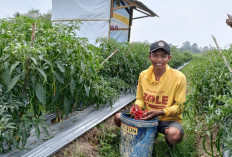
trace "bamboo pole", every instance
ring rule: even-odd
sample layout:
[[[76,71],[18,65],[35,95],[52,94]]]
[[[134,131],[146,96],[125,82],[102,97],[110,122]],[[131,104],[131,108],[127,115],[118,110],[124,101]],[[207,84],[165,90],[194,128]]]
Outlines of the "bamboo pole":
[[[138,6],[135,2],[128,0],[122,0],[125,2],[129,4],[133,4],[135,7],[139,7]]]
[[[31,36],[32,46],[34,45],[35,36],[36,32],[36,22],[34,22],[32,26],[32,32]]]
[[[152,16],[148,15],[146,16],[142,16],[133,18],[133,20],[143,18],[150,17]]]
[[[113,9],[112,9],[114,5],[114,1],[112,0],[111,0],[110,13],[110,18],[114,17],[113,16]]]
[[[212,37],[218,49],[220,54],[221,54],[223,59],[225,63],[225,64],[231,73],[232,73],[232,69],[230,68],[229,64],[226,59],[224,55],[223,55],[221,50],[217,42],[215,37],[212,35]]]
[[[111,0],[110,11],[109,24],[108,36],[108,40],[110,40],[110,34],[111,28],[110,30],[111,23],[111,19],[113,16],[113,8],[112,10],[114,3],[114,2],[115,1]]]
[[[104,60],[101,64],[102,65],[110,59],[118,50],[117,48],[113,53]]]
[[[149,16],[151,15],[137,8],[134,9],[137,10],[137,11]]]
[[[130,15],[129,21],[129,25],[128,38],[128,42],[130,42],[130,38],[131,34],[130,36],[131,32],[132,21],[133,15],[133,7],[131,7],[129,11],[129,17]]]
[[[130,4],[128,5],[127,5],[115,7],[112,8],[113,10],[125,8],[136,6],[134,4]]]

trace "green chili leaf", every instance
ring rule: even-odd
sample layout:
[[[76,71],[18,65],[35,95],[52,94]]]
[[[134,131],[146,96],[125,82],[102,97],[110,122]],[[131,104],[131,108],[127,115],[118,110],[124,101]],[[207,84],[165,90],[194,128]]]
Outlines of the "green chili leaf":
[[[72,94],[73,94],[76,88],[76,83],[74,79],[72,78],[74,77],[71,77],[70,90]]]
[[[43,130],[46,134],[48,137],[49,133],[46,127],[42,125],[40,125]]]
[[[43,61],[47,63],[47,64],[51,66],[51,62],[49,60],[43,59]]]
[[[58,73],[54,71],[53,72],[57,80],[59,80],[59,83],[60,81],[63,85],[64,83],[64,78]]]
[[[53,104],[58,100],[60,93],[59,88],[57,88],[56,91],[55,96],[53,93],[52,96],[52,100],[51,104]]]
[[[43,58],[45,54],[43,54],[38,57],[40,58],[38,59],[43,60]]]
[[[8,141],[9,139],[10,141],[10,138],[9,133],[5,132],[4,131],[4,135]]]
[[[36,86],[36,95],[40,102],[44,105],[46,104],[46,92],[42,85],[41,85],[37,83]]]
[[[48,69],[50,67],[48,66],[44,66],[43,69],[44,70]]]
[[[36,78],[37,77],[33,75],[31,76],[31,80],[33,84],[34,86],[35,84]]]
[[[16,62],[11,66],[10,71],[10,75],[12,72],[20,63],[19,61],[18,61]]]
[[[36,69],[41,73],[41,74],[44,78],[47,83],[47,76],[43,69],[39,68]]]
[[[11,54],[4,54],[3,61],[5,61],[10,55]]]
[[[12,138],[12,142],[15,148],[16,147],[17,149],[18,143],[18,142],[14,136]]]
[[[72,64],[70,67],[71,74],[74,74],[75,73],[75,69]]]
[[[40,136],[40,130],[38,126],[35,126],[35,130],[37,138],[38,140]]]
[[[4,67],[6,70],[9,66],[9,62],[5,61],[7,62],[4,62]]]
[[[61,62],[56,62],[57,65],[60,71],[63,73],[65,72],[65,68],[62,64]]]
[[[84,73],[85,71],[85,67],[86,67],[84,63],[82,61],[81,63],[81,69]]]
[[[65,96],[64,104],[64,108],[66,116],[68,115],[70,108],[70,102]]]
[[[23,129],[22,132],[22,146],[24,147],[26,143],[27,139],[27,133],[25,129]]]
[[[37,60],[33,57],[31,57],[31,58],[35,64],[36,66],[37,64]]]
[[[83,78],[81,74],[79,80],[79,83],[82,83],[83,82]]]
[[[11,80],[11,78],[10,73],[8,67],[2,74],[2,78],[5,84],[8,86]]]
[[[9,83],[7,92],[8,92],[15,86],[19,79],[21,75],[22,74],[15,76]]]
[[[87,96],[89,96],[90,87],[85,85],[84,86]]]

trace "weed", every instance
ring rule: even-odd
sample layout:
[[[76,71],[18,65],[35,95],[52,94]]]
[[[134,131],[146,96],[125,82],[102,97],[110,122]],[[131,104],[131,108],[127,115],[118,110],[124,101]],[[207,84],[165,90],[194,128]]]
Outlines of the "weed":
[[[113,127],[106,126],[100,123],[99,128],[101,132],[99,148],[99,153],[100,151],[101,156],[112,157],[116,157],[120,156],[119,149],[119,145],[120,129],[118,128],[115,129],[115,126]]]

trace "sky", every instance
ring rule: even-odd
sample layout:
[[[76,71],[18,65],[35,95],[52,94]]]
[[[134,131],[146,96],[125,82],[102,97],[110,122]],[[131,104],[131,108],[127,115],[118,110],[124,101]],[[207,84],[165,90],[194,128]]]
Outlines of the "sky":
[[[164,40],[167,42],[180,47],[185,41],[189,41],[192,44],[197,43],[199,47],[209,46],[210,45],[215,46],[214,42],[211,35],[214,35],[217,40],[220,47],[225,48],[232,44],[232,29],[225,22],[227,18],[227,13],[232,14],[232,0],[172,0],[139,0],[143,3],[160,17],[151,17],[140,19],[133,20],[132,26],[131,37],[130,41],[147,41],[151,43],[158,40]],[[25,13],[32,8],[39,9],[41,13],[46,13],[52,9],[52,0],[25,0],[21,1],[17,0],[0,0],[0,18],[10,17],[16,12]],[[134,18],[141,15],[138,11],[134,11]]]

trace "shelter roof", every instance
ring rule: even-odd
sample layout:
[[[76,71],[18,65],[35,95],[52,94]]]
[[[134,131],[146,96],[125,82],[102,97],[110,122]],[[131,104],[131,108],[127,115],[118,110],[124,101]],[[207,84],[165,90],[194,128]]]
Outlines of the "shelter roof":
[[[156,17],[154,16],[160,17],[158,15],[151,10],[145,5],[141,2],[136,0],[135,3],[139,6],[136,8],[138,8],[147,12],[151,15],[149,16]]]
[[[160,17],[145,5],[141,2],[137,0],[116,0],[121,2],[123,2],[121,1],[125,2],[131,6],[133,6],[134,9],[146,15],[146,16],[137,17],[137,18],[136,17],[132,19],[134,19],[143,18],[146,17],[150,17],[148,16],[152,17],[156,17],[154,16]]]

